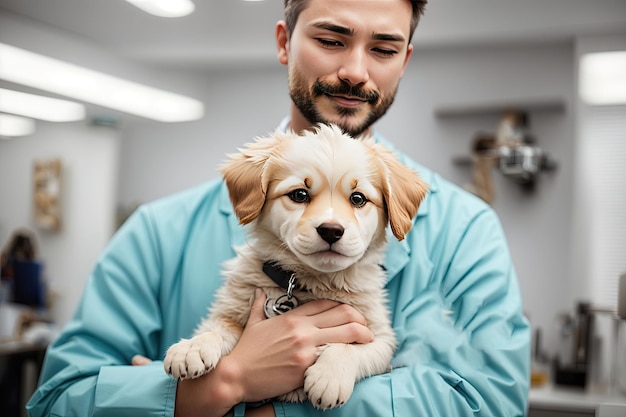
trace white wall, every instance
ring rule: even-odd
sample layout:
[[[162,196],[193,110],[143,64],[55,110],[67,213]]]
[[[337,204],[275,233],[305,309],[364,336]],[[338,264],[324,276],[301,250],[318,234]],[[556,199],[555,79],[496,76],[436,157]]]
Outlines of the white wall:
[[[0,140],[0,236],[0,242],[5,243],[16,228],[26,227],[36,232],[41,256],[45,264],[45,274],[50,288],[56,296],[54,302],[52,315],[60,323],[64,323],[71,317],[83,288],[85,280],[93,266],[95,261],[109,239],[114,229],[119,156],[120,132],[115,129],[91,126],[81,123],[57,124],[37,123],[37,130],[34,135],[17,139]],[[32,169],[34,160],[59,157],[62,163],[62,186],[61,193],[62,225],[59,231],[47,231],[37,228],[32,220]]]
[[[264,135],[272,131],[287,111],[289,100],[285,70],[277,62],[276,66],[216,71],[204,74],[204,82],[198,85],[194,93],[206,104],[206,115],[203,120],[184,124],[144,124],[127,127],[122,147],[121,179],[119,196],[121,204],[132,205],[136,202],[146,202],[218,176],[216,167],[225,160],[225,154],[236,151],[236,147],[260,135]]]

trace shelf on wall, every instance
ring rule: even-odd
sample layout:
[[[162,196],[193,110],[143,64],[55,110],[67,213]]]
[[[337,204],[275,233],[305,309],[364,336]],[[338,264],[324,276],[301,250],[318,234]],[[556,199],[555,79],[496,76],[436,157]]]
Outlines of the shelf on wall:
[[[472,156],[464,155],[460,155],[458,156],[454,156],[452,159],[452,163],[457,166],[464,167],[472,167],[474,164],[474,159]]]
[[[451,104],[441,105],[435,108],[434,112],[436,117],[444,118],[445,117],[470,116],[492,114],[501,114],[506,111],[515,111],[528,112],[532,111],[551,112],[561,112],[565,111],[566,105],[564,100],[555,98],[553,99],[527,100],[523,101],[492,102],[480,103]]]

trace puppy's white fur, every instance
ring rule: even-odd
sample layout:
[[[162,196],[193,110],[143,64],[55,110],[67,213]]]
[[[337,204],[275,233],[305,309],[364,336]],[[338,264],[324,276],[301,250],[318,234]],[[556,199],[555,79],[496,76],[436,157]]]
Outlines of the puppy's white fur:
[[[262,288],[270,299],[286,293],[262,271],[263,262],[270,261],[296,274],[298,287],[295,294],[302,303],[316,299],[330,299],[351,305],[363,314],[375,340],[366,344],[330,344],[320,348],[318,360],[305,372],[304,387],[279,398],[286,401],[301,401],[308,397],[316,407],[324,409],[342,405],[351,395],[355,382],[365,377],[387,371],[396,343],[385,302],[383,261],[387,224],[400,241],[410,229],[419,205],[427,191],[427,186],[415,173],[397,160],[392,152],[368,138],[352,139],[334,126],[320,125],[316,131],[298,135],[277,131],[271,136],[258,139],[233,156],[222,169],[235,212],[242,224],[249,224],[249,242],[237,251],[237,257],[225,263],[226,284],[219,289],[209,315],[200,325],[191,339],[185,339],[168,349],[164,364],[165,370],[176,378],[195,378],[213,369],[221,357],[232,350],[246,325],[256,288]],[[318,230],[320,226],[342,231],[337,242],[328,242]]]

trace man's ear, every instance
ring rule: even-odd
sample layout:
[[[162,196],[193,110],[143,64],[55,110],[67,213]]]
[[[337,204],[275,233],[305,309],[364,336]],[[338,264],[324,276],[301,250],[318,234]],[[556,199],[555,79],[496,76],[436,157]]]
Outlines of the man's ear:
[[[403,76],[407,66],[409,62],[413,52],[413,46],[410,42],[407,47],[407,50],[404,63],[403,62],[403,67],[401,76]]]
[[[289,34],[287,26],[285,21],[279,21],[276,25],[276,29],[275,33],[277,50],[277,54],[278,60],[281,64],[286,65],[288,64],[288,60],[289,38]]]

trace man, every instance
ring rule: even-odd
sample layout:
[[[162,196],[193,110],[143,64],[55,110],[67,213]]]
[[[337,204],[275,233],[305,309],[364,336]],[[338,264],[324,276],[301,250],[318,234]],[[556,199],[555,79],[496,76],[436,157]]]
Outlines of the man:
[[[244,240],[222,181],[215,182],[142,207],[115,236],[94,270],[74,319],[48,351],[39,388],[27,406],[31,415],[200,416],[242,415],[291,416],[322,415],[309,404],[258,403],[302,386],[304,370],[314,362],[317,347],[326,343],[367,343],[372,337],[362,316],[350,307],[329,301],[314,301],[270,320],[262,317],[263,293],[258,291],[248,325],[233,352],[221,359],[215,370],[200,378],[178,382],[164,374],[161,361],[168,345],[190,335],[212,301],[213,293],[221,285],[220,264],[234,255],[233,248]],[[390,242],[385,264],[393,325],[399,342],[391,373],[370,377],[358,383],[350,400],[343,407],[327,411],[323,415],[368,416],[522,416],[526,412],[529,375],[529,329],[522,313],[516,278],[501,227],[493,211],[485,204],[403,156],[403,161],[420,172],[431,188],[415,220],[414,228],[403,242]],[[286,0],[285,18],[275,26],[279,61],[288,67],[292,111],[282,127],[301,131],[318,122],[335,122],[352,135],[372,131],[372,124],[388,110],[413,50],[410,39],[426,1],[398,0]]]

